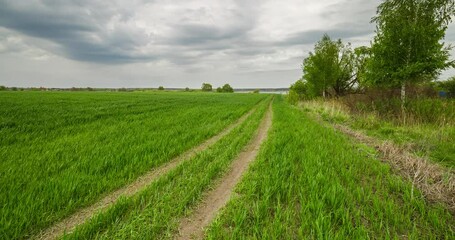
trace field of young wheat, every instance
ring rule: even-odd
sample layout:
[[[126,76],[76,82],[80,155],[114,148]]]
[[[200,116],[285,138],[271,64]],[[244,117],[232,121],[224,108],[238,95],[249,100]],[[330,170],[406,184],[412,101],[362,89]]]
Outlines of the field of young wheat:
[[[449,239],[454,237],[455,223],[453,215],[445,205],[427,201],[411,181],[400,176],[386,163],[380,161],[374,149],[355,142],[343,134],[313,120],[300,108],[287,104],[281,95],[249,94],[226,94],[183,92],[2,92],[0,98],[0,239],[157,239],[186,238],[187,228],[193,238],[224,239],[362,239],[374,238]],[[193,232],[188,226],[196,214],[202,214],[204,218]],[[212,201],[210,196],[221,193],[229,197],[224,202]]]

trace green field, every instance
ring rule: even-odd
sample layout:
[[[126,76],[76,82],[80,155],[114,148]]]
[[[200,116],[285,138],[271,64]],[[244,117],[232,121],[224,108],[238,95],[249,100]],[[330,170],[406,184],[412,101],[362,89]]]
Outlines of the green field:
[[[419,193],[410,184],[394,174],[388,166],[371,157],[374,151],[365,146],[352,143],[347,137],[330,128],[324,127],[309,118],[305,113],[278,100],[274,104],[274,120],[272,132],[260,155],[237,190],[238,197],[231,201],[208,231],[208,239],[281,239],[282,237],[296,239],[399,239],[403,238],[418,239],[453,239],[455,227],[454,217],[442,207],[427,204]]]
[[[98,199],[104,194],[130,182],[148,170],[165,162],[217,133],[249,110],[265,97],[264,95],[232,95],[185,93],[109,93],[1,92],[0,98],[0,187],[0,238],[5,239],[26,237]]]
[[[260,147],[260,152],[237,186],[231,199],[206,230],[206,239],[408,239],[453,239],[455,235],[455,219],[443,204],[428,203],[411,182],[396,175],[391,167],[375,158],[375,150],[351,141],[348,137],[316,122],[303,109],[287,104],[283,97],[259,94],[224,94],[181,92],[26,92],[0,92],[0,207],[0,239],[23,239],[32,237],[80,209],[89,206],[107,194],[133,181],[148,171],[161,165],[219,133],[246,113],[252,112],[245,120],[214,144],[174,168],[133,196],[121,198],[106,210],[80,225],[72,232],[60,237],[67,239],[169,239],[176,236],[180,220],[192,214],[209,190],[214,188],[239,154],[256,134],[270,103],[273,107],[273,122],[266,141]]]

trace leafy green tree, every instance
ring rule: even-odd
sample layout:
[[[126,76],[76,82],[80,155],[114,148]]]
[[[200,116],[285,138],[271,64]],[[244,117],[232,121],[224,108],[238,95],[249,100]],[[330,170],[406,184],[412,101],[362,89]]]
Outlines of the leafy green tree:
[[[368,79],[373,85],[377,85],[395,87],[401,86],[402,108],[404,112],[404,107],[406,92],[406,85],[433,80],[440,74],[441,70],[454,66],[454,62],[449,60],[449,54],[450,46],[446,46],[441,41],[445,37],[445,32],[455,11],[455,0],[385,0],[379,6],[377,10],[377,16],[371,20],[377,24],[376,36],[371,49],[371,59],[368,64]]]
[[[321,95],[325,98],[329,90],[335,93],[335,95],[342,95],[349,91],[356,83],[356,76],[354,72],[355,68],[355,55],[351,48],[350,44],[344,45],[341,40],[332,41],[326,33],[320,41],[316,43],[314,53],[310,52],[310,55],[303,62],[302,68],[303,72],[303,79],[307,81],[308,85],[308,92],[311,95],[316,96]]]
[[[222,88],[223,92],[229,93],[233,93],[234,91],[234,89],[228,84],[224,84]]]
[[[159,90],[164,90],[164,87],[163,86],[159,86],[158,89]]]
[[[212,85],[208,83],[203,83],[202,86],[202,91],[206,91],[208,92],[212,91]]]
[[[0,87],[0,91],[5,91],[7,88],[5,86],[1,85]]]
[[[367,65],[371,55],[371,48],[365,46],[361,46],[354,49],[354,69],[353,69],[355,76],[355,83],[357,84],[357,88],[361,88],[367,85],[368,85],[367,78],[367,69],[368,71]]]
[[[219,86],[216,90],[216,92],[221,93],[223,92],[223,89],[220,87]]]

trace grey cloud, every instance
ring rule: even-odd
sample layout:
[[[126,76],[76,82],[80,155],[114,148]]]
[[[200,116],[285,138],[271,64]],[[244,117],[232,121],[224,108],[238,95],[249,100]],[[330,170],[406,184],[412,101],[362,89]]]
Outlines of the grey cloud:
[[[62,50],[50,49],[57,54],[62,54],[70,58],[81,61],[108,63],[124,63],[148,60],[152,60],[156,56],[147,56],[136,53],[132,50],[148,42],[147,37],[144,33],[137,32],[126,29],[115,29],[111,32],[107,31],[106,25],[110,18],[113,14],[109,8],[97,9],[97,7],[103,7],[103,5],[98,5],[94,2],[80,2],[76,1],[63,3],[59,1],[41,1],[36,4],[26,5],[11,1],[0,1],[0,25],[32,37],[42,38],[58,44]],[[128,18],[129,14],[128,10],[117,14],[124,19]]]
[[[215,26],[206,25],[198,24],[180,24],[182,25],[173,26],[177,34],[170,39],[174,43],[185,45],[196,45],[208,43],[215,41],[236,39],[242,37],[245,33],[247,29],[243,28],[239,26],[234,27],[225,29]]]
[[[328,34],[332,39],[341,39],[345,41],[346,39],[364,36],[368,35],[372,33],[372,28],[369,26],[364,24],[360,25],[352,24],[353,25],[343,24],[338,26],[334,28],[323,30],[325,29],[312,30],[304,31],[296,33],[290,35],[284,40],[279,44],[284,45],[298,45],[313,44],[320,40],[324,34]]]

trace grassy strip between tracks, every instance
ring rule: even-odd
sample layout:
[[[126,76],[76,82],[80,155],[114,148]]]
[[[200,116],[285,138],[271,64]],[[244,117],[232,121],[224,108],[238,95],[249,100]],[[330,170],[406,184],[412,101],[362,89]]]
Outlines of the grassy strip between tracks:
[[[214,135],[245,113],[266,96],[249,94],[157,93],[57,92],[1,92],[0,98],[0,239],[11,239],[26,238],[84,206],[90,205],[107,193],[135,180],[139,176],[154,167],[160,165]]]
[[[238,197],[232,199],[206,232],[207,239],[384,239],[407,239],[454,239],[454,217],[441,206],[427,204],[419,191],[408,182],[393,174],[389,166],[375,159],[374,150],[362,145],[352,143],[347,137],[331,129],[322,126],[312,120],[303,112],[286,104],[280,99],[274,99],[274,121],[268,140],[263,146],[257,160],[253,163],[237,189]]]
[[[190,213],[190,209],[200,200],[204,192],[208,190],[215,180],[221,176],[235,157],[249,141],[256,131],[267,107],[266,101],[261,104],[257,111],[250,116],[246,121],[217,143],[195,157],[183,163],[167,175],[159,179],[137,195],[131,198],[121,200],[107,211],[96,216],[85,224],[80,226],[72,233],[63,237],[65,239],[152,239],[171,238],[176,230],[179,218]]]

